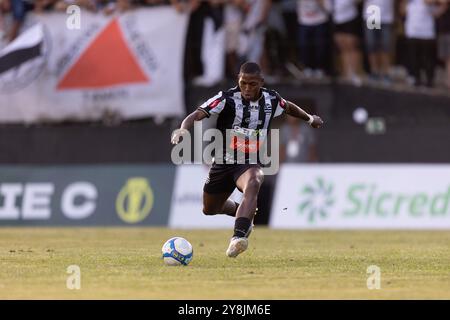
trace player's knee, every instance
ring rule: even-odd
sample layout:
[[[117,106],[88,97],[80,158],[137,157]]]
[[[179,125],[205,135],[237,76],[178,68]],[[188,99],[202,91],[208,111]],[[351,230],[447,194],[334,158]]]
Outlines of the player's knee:
[[[207,207],[204,206],[202,211],[204,215],[208,216],[215,215],[216,215],[218,211],[216,210],[211,210],[215,208]]]
[[[259,176],[254,176],[248,180],[246,187],[246,192],[258,192],[262,184],[263,180],[263,178]]]

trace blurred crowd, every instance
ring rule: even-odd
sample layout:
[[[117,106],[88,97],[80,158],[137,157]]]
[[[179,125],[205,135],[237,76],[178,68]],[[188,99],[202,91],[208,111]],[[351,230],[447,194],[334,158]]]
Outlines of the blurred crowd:
[[[266,82],[278,82],[289,77],[316,80],[335,78],[357,85],[367,82],[389,86],[394,83],[429,87],[445,85],[450,89],[450,1],[446,0],[250,0],[231,0],[227,1],[205,1],[193,13],[188,38],[189,42],[187,77],[197,84],[204,85],[215,83],[221,79],[221,71],[225,70],[227,77],[234,78],[240,63],[246,60],[259,62],[264,70]],[[226,52],[224,69],[218,59],[218,52]],[[439,69],[441,77],[436,76]]]
[[[226,0],[4,0],[0,0],[0,35],[9,42],[16,37],[28,12],[33,11],[39,13],[52,10],[65,11],[69,5],[76,4],[83,9],[108,15],[117,14],[143,6],[171,5],[179,12],[188,12],[190,16],[186,45],[185,78],[196,85],[212,86],[227,78],[234,78],[241,62],[249,60],[260,63],[265,73],[266,82],[276,82],[288,79],[309,79],[313,80],[338,79],[357,85],[368,82],[384,85],[401,82],[413,86],[450,86],[450,0]],[[436,70],[441,71],[440,81],[436,81]]]

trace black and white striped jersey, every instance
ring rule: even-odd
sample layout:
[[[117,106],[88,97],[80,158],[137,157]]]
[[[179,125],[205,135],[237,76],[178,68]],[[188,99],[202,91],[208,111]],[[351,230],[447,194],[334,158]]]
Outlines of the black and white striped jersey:
[[[247,101],[241,95],[240,88],[237,86],[226,91],[222,91],[208,100],[197,109],[205,112],[208,117],[212,115],[218,115],[216,127],[222,134],[224,143],[223,148],[223,163],[257,163],[253,159],[252,154],[257,157],[256,160],[259,164],[259,152],[269,132],[272,119],[282,114],[287,106],[287,102],[276,91],[262,88],[260,98],[256,101]],[[219,164],[218,159],[216,154],[215,162]]]

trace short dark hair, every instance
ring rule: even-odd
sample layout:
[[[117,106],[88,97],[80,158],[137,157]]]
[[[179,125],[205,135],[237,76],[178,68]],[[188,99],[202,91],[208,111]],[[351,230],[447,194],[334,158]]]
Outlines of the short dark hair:
[[[241,65],[240,72],[240,74],[248,74],[257,75],[261,75],[261,70],[260,66],[256,63],[252,62],[245,62],[245,63]]]

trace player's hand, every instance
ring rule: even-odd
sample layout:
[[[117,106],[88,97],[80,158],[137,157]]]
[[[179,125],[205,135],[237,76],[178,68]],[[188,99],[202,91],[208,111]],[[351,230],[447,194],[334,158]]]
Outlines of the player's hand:
[[[315,115],[313,115],[314,120],[313,121],[311,124],[312,127],[315,128],[319,128],[323,125],[323,121],[319,116]]]
[[[171,143],[175,145],[179,143],[181,137],[189,133],[189,131],[185,129],[175,129],[177,130],[173,131],[171,138]]]

